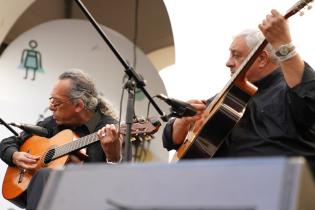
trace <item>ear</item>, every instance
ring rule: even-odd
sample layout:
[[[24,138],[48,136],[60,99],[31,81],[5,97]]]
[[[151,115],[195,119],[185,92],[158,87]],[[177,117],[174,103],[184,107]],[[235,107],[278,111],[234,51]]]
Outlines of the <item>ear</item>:
[[[257,59],[258,63],[258,66],[261,68],[265,68],[263,67],[267,66],[270,61],[270,53],[268,51],[264,50],[260,53],[260,54]]]
[[[85,109],[85,105],[82,99],[77,99],[75,106],[75,110],[76,112],[80,112]]]

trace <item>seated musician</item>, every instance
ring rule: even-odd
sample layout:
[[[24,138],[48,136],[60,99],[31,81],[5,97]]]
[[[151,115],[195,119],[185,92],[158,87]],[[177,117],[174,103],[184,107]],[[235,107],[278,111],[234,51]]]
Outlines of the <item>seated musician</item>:
[[[105,101],[100,98],[93,82],[85,73],[79,70],[72,70],[61,74],[51,93],[49,108],[52,112],[52,116],[46,118],[37,125],[47,129],[49,134],[48,138],[52,137],[64,129],[70,129],[76,134],[81,137],[85,136],[92,133],[97,132],[97,136],[100,141],[92,144],[87,147],[84,154],[80,153],[79,157],[85,157],[83,162],[97,162],[118,163],[122,160],[121,151],[122,144],[115,127],[116,121],[112,110]],[[0,158],[10,166],[16,166],[22,169],[31,170],[36,168],[39,157],[25,152],[19,151],[19,147],[23,144],[24,140],[28,139],[32,134],[23,132],[20,137],[10,137],[3,140],[0,145]],[[21,195],[21,199],[26,201],[26,210],[35,210],[37,206],[50,171],[47,167],[37,171],[33,176],[25,192]],[[18,205],[23,207],[23,202]]]
[[[265,37],[269,43],[260,53],[255,61],[250,67],[246,75],[247,79],[255,85],[258,89],[255,95],[251,97],[246,108],[244,115],[232,130],[223,138],[223,142],[213,157],[237,157],[260,156],[303,156],[310,159],[315,158],[315,138],[312,134],[312,126],[315,122],[315,72],[307,63],[303,61],[293,44],[291,37],[287,20],[277,10],[272,10],[270,14],[258,26],[260,30],[246,30],[237,35],[230,46],[230,56],[225,65],[230,69],[232,75],[247,57],[253,48]],[[207,106],[200,100],[190,100],[189,103],[195,107],[198,111],[197,115],[190,117],[176,118],[169,121],[164,130],[163,135],[163,144],[166,149],[179,149],[183,143],[189,130],[195,121],[204,125],[202,115]],[[315,164],[310,160],[311,169],[315,170]],[[219,132],[214,130],[209,130],[209,132]],[[224,122],[218,126],[225,126]]]

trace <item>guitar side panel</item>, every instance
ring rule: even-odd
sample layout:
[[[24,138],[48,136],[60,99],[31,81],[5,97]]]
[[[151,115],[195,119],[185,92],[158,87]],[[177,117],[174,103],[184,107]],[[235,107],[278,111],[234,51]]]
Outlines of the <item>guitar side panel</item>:
[[[199,134],[195,139],[191,145],[188,151],[183,155],[181,159],[190,159],[207,158],[211,158],[217,150],[222,143],[224,138],[236,124],[238,122],[228,117],[227,115],[220,110],[213,115],[212,119],[207,122],[204,126]]]

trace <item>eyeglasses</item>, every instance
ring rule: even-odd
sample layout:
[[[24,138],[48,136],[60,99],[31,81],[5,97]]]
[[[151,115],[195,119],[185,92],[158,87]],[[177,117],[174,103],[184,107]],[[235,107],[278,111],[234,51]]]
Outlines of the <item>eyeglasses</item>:
[[[54,97],[50,97],[49,100],[49,104],[55,108],[57,108],[63,104],[68,102],[73,99],[71,98],[70,98],[64,101],[61,101],[61,100]]]

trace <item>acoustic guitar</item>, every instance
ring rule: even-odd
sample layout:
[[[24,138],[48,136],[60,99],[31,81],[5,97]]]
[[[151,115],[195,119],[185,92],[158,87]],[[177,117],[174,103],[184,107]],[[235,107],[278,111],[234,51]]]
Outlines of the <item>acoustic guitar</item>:
[[[74,133],[68,129],[58,133],[50,139],[38,136],[33,136],[26,140],[20,148],[20,151],[26,152],[36,156],[40,156],[37,167],[36,169],[31,171],[18,168],[19,167],[8,167],[3,181],[2,190],[3,197],[19,207],[24,207],[25,201],[20,197],[26,190],[33,175],[38,170],[45,167],[55,169],[64,166],[67,162],[71,153],[79,150],[99,140],[96,132],[80,138]],[[135,137],[146,137],[157,132],[161,124],[157,119],[153,118],[149,120],[145,120],[132,124],[131,136]],[[125,124],[120,126],[120,133],[125,135],[126,128]]]
[[[260,52],[265,48],[268,43],[266,39],[263,39],[257,44],[234,74],[220,93],[219,92],[207,107],[201,120],[197,121],[189,130],[184,142],[173,157],[172,161],[176,161],[182,159],[207,158],[211,158],[222,144],[225,138],[242,117],[249,99],[256,93],[257,87],[255,86],[246,79],[246,74],[251,65],[254,63]],[[287,19],[308,5],[308,4],[314,0],[300,0],[283,16]]]

